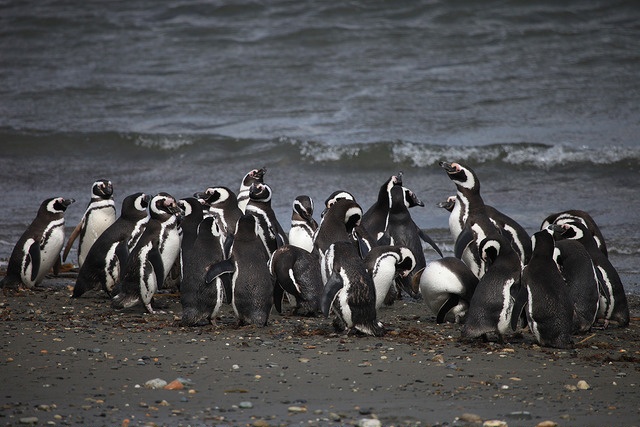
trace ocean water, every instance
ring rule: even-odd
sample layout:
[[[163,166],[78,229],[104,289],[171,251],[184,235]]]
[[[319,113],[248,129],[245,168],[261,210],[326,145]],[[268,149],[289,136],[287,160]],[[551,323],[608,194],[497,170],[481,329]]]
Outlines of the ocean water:
[[[427,206],[411,210],[414,218],[449,255],[454,245],[448,231],[448,214],[435,206],[456,190],[437,163],[441,160],[465,162],[478,173],[485,201],[517,220],[532,234],[548,214],[571,208],[589,211],[604,232],[613,264],[617,267],[629,292],[640,295],[640,3],[633,1],[594,1],[542,2],[453,0],[399,2],[377,1],[153,1],[101,2],[0,0],[0,263],[4,263],[43,199],[60,195],[77,199],[66,214],[69,233],[82,217],[94,179],[112,179],[118,207],[125,196],[139,190],[152,194],[163,190],[181,198],[216,184],[238,189],[242,176],[250,169],[267,166],[266,182],[274,188],[274,208],[286,230],[289,226],[292,199],[306,193],[316,200],[317,219],[324,199],[335,189],[351,190],[365,210],[374,201],[379,187],[390,175],[403,170],[405,185],[414,190]],[[436,252],[425,249],[429,260]]]

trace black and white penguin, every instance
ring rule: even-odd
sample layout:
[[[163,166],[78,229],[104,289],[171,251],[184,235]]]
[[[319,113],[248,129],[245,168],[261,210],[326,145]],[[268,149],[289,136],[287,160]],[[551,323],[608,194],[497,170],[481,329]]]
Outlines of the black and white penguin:
[[[474,339],[482,336],[486,339],[488,334],[497,333],[499,342],[503,342],[505,335],[511,332],[511,323],[515,297],[519,293],[521,270],[521,265],[519,256],[512,248],[509,241],[503,235],[491,238],[485,239],[479,244],[480,255],[483,260],[486,271],[479,280],[469,304],[469,308],[466,319],[462,328],[462,339]]]
[[[127,259],[123,279],[116,294],[112,299],[112,306],[117,309],[128,308],[142,302],[148,313],[154,313],[151,303],[153,297],[157,291],[163,287],[165,279],[179,255],[182,236],[180,221],[182,212],[176,200],[169,194],[162,192],[153,197],[149,205],[150,218],[141,237]]]
[[[458,258],[450,256],[436,259],[429,261],[424,269],[417,272],[413,279],[414,287],[419,288],[422,299],[436,317],[436,322],[441,323],[448,321],[458,323],[462,323],[466,318],[471,299],[478,283],[478,279],[464,262]]]
[[[542,346],[561,348],[569,348],[573,347],[572,337],[574,308],[570,292],[553,259],[555,249],[553,235],[555,226],[551,226],[543,230],[536,232],[532,237],[532,245],[533,251],[530,261],[523,269],[521,279],[521,285],[514,304],[511,322],[512,329],[515,330],[523,309],[525,309],[528,325],[536,340]]]
[[[80,222],[76,227],[69,238],[63,253],[63,261],[65,261],[72,246],[76,238],[79,237],[78,252],[78,267],[81,267],[88,253],[90,248],[97,239],[116,219],[116,212],[115,203],[113,197],[113,186],[110,180],[100,179],[93,183],[91,190],[91,198],[87,208]]]
[[[569,239],[576,240],[582,244],[589,254],[595,267],[601,283],[599,284],[605,289],[601,292],[598,318],[604,319],[604,326],[607,327],[611,321],[615,322],[619,327],[624,327],[628,326],[630,319],[629,309],[624,287],[617,271],[608,258],[598,246],[596,241],[586,225],[581,222],[575,222],[571,223],[564,223],[557,226],[555,236],[559,239]]]
[[[320,313],[320,305],[324,284],[322,280],[319,257],[316,252],[311,252],[289,243],[277,249],[272,255],[269,261],[269,270],[275,282],[274,295],[274,303],[277,311],[282,314],[282,302],[285,291],[295,299],[294,314],[305,316],[313,316]]]
[[[480,213],[487,216],[491,224],[511,241],[513,249],[520,255],[522,266],[527,263],[531,253],[530,237],[524,228],[514,220],[493,207],[485,204],[480,194],[480,182],[475,172],[467,166],[457,163],[440,162],[440,166],[446,171],[450,179],[455,183],[457,191],[455,203],[451,209],[451,198],[441,207],[450,208],[449,224],[452,235],[456,241],[460,240],[461,246],[469,242],[470,236],[469,232],[470,228],[467,222],[469,217],[476,218]],[[485,226],[481,226],[476,232],[480,232],[481,236],[478,242],[489,235]],[[468,251],[464,256],[465,262],[477,262],[477,257],[473,257]],[[473,244],[469,251],[475,251]],[[479,223],[487,222],[482,219]]]
[[[301,195],[296,197],[293,203],[293,210],[291,218],[291,226],[288,235],[289,244],[302,248],[310,252],[313,250],[313,236],[318,227],[317,221],[313,218],[314,208],[313,200],[308,195]]]
[[[254,169],[249,172],[244,176],[240,186],[239,191],[237,196],[238,206],[241,210],[244,213],[250,198],[249,192],[252,185],[255,184],[264,184],[264,176],[267,171],[265,167],[258,169]]]
[[[331,308],[336,315],[333,324],[336,331],[351,331],[355,329],[361,333],[374,336],[383,336],[385,331],[382,324],[377,320],[376,299],[376,291],[372,276],[368,270],[355,245],[348,241],[339,241],[332,244],[327,251],[325,259],[325,269],[332,271],[324,288],[321,304],[323,314],[328,318]]]
[[[374,246],[366,255],[364,259],[365,265],[372,276],[376,294],[376,300],[375,305],[377,311],[384,303],[386,297],[398,278],[406,278],[413,270],[416,264],[416,260],[412,251],[408,247],[393,245]],[[413,293],[413,289],[406,289],[407,292]]]
[[[183,217],[180,223],[183,235],[181,246],[182,251],[189,251],[195,242],[198,235],[198,229],[201,222],[204,218],[204,210],[205,208],[199,198],[193,197],[186,197],[186,198],[178,200],[178,204],[184,213]]]
[[[226,297],[223,277],[218,277],[208,283],[206,279],[210,267],[220,262],[227,257],[224,251],[225,238],[217,222],[217,217],[209,216],[201,221],[198,228],[196,238],[192,245],[191,249],[183,254],[183,276],[180,289],[180,300],[182,307],[181,326],[200,326],[210,324],[219,311]]]
[[[279,247],[288,243],[288,239],[287,234],[279,222],[271,205],[272,197],[272,191],[270,186],[266,184],[253,184],[249,191],[249,201],[246,206],[245,213],[255,215],[262,230],[260,237],[268,251],[269,256]]]
[[[587,333],[596,321],[600,302],[600,296],[598,280],[598,276],[588,251],[581,243],[575,240],[568,239],[555,241],[556,249],[554,253],[554,259],[566,283],[569,287],[574,306],[574,333]]]
[[[352,234],[353,230],[359,225],[362,218],[363,212],[359,204],[353,200],[346,198],[339,198],[332,202],[325,212],[322,220],[314,236],[314,250],[318,250],[322,254],[328,249],[331,244],[340,241],[353,241]]]
[[[387,228],[388,215],[391,208],[392,202],[391,189],[395,186],[402,188],[402,171],[397,174],[390,176],[380,187],[376,201],[372,205],[363,215],[361,225],[377,240],[381,238]]]
[[[209,208],[210,213],[219,217],[220,225],[223,233],[234,234],[236,227],[236,223],[243,214],[243,210],[241,210],[238,204],[238,200],[236,195],[233,191],[226,187],[219,186],[217,187],[209,187],[202,193],[198,193],[193,196],[204,199]]]
[[[5,278],[0,283],[0,288],[18,288],[23,286],[30,289],[42,282],[45,276],[53,268],[56,274],[61,262],[60,256],[64,241],[64,214],[69,205],[73,203],[74,199],[58,197],[44,200],[39,207],[36,217],[27,228],[16,244],[9,259]]]
[[[560,225],[565,223],[580,222],[586,226],[592,235],[599,249],[608,257],[608,252],[605,240],[603,235],[597,224],[590,214],[582,210],[568,210],[549,215],[542,223],[541,228],[542,229],[546,228],[549,224],[555,223]]]
[[[101,289],[110,296],[116,285],[120,283],[129,253],[136,245],[144,230],[149,219],[148,208],[150,197],[143,193],[135,193],[124,198],[120,215],[112,225],[104,231],[92,246],[82,266],[79,270],[74,287],[72,297],[76,298],[91,290]]]
[[[274,283],[268,267],[269,254],[260,237],[261,227],[256,216],[249,214],[245,214],[239,220],[230,250],[229,258],[211,266],[207,274],[207,283],[211,283],[215,279],[225,274],[231,274],[231,287],[232,297],[231,304],[241,326],[249,324],[262,327],[267,325],[271,309],[273,305]]]

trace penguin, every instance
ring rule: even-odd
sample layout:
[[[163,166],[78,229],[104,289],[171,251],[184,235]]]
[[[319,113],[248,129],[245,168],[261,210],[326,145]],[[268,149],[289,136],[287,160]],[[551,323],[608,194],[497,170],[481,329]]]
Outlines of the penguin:
[[[223,232],[229,234],[234,234],[236,229],[236,223],[243,214],[243,210],[239,206],[237,196],[233,191],[226,187],[217,186],[219,187],[209,187],[202,193],[196,193],[194,197],[204,199],[209,208],[209,213],[219,217],[220,225]]]
[[[207,273],[206,280],[208,284],[222,275],[231,274],[231,290],[232,296],[231,303],[238,320],[239,326],[252,325],[263,327],[267,325],[273,302],[274,282],[268,268],[269,254],[260,237],[262,231],[257,216],[246,214],[239,219],[231,247],[229,258],[211,266]]]
[[[182,236],[180,225],[181,210],[175,199],[167,193],[161,192],[152,198],[149,207],[150,218],[142,235],[127,259],[123,278],[117,291],[112,300],[112,306],[116,309],[128,308],[142,302],[148,313],[154,313],[151,303],[153,295],[164,285],[165,279],[179,255]]]
[[[359,225],[362,218],[363,212],[359,204],[353,200],[346,198],[340,198],[329,204],[330,206],[326,210],[322,220],[314,236],[314,250],[317,250],[322,255],[329,247],[333,243],[340,241],[353,241],[352,234],[353,230]]]
[[[254,169],[249,172],[243,177],[237,197],[238,205],[242,212],[244,213],[250,198],[249,194],[251,186],[254,184],[264,184],[264,176],[267,171],[265,167],[258,169]]]
[[[574,306],[574,320],[573,333],[578,334],[589,332],[596,320],[599,309],[600,299],[598,276],[588,251],[579,241],[570,240],[559,240],[555,242],[556,249],[554,253],[554,259],[566,283],[569,287]]]
[[[368,270],[355,245],[348,241],[339,241],[330,245],[325,258],[325,269],[332,271],[324,287],[321,303],[322,311],[325,317],[329,316],[331,309],[336,314],[333,325],[337,332],[347,332],[356,331],[368,335],[380,337],[385,333],[383,325],[377,320],[376,299],[376,291],[372,276]]]
[[[61,263],[60,255],[64,242],[64,214],[69,205],[74,204],[74,199],[59,197],[46,199],[42,202],[34,219],[27,228],[16,244],[9,259],[5,278],[0,283],[0,288],[19,288],[23,286],[30,289],[41,283],[52,267],[56,275]]]
[[[320,303],[324,285],[322,278],[318,254],[291,244],[287,244],[279,248],[272,254],[268,265],[270,273],[275,283],[274,294],[274,302],[276,310],[281,314],[283,296],[285,292],[293,297],[295,301],[293,314],[304,316],[314,316],[320,313]]]
[[[317,221],[313,218],[314,207],[313,200],[308,195],[298,195],[293,202],[293,210],[291,218],[291,226],[288,235],[289,244],[300,247],[310,252],[313,250],[313,236],[318,227]]]
[[[391,189],[395,186],[402,188],[402,171],[397,174],[390,176],[381,186],[378,193],[377,199],[373,204],[363,215],[361,223],[364,228],[377,240],[383,235],[387,227],[387,221],[392,202],[391,197]]]
[[[470,228],[467,222],[469,216],[476,217],[481,213],[487,216],[491,224],[510,240],[513,247],[519,255],[523,266],[527,263],[531,253],[530,237],[524,228],[516,221],[494,208],[485,204],[480,194],[480,182],[475,172],[467,166],[457,163],[440,162],[440,166],[446,171],[449,177],[456,185],[457,191],[455,204],[450,212],[449,224],[454,240],[460,239],[460,245],[464,247],[471,237]],[[464,259],[470,263],[477,262],[477,258],[468,252]],[[484,236],[488,236],[489,230],[482,226],[475,231]],[[476,247],[472,245],[470,251],[474,251]],[[450,206],[449,202],[444,206]],[[481,223],[487,223],[483,219]]]
[[[380,309],[384,303],[387,295],[398,277],[405,278],[412,272],[416,264],[416,260],[413,253],[409,248],[401,246],[383,245],[385,246],[377,246],[371,249],[364,258],[365,265],[372,277],[375,289],[376,298],[375,303],[376,310]]]
[[[260,236],[270,256],[278,247],[288,243],[288,239],[287,234],[277,219],[276,215],[271,206],[272,192],[270,185],[260,184],[252,184],[249,193],[249,201],[246,206],[245,213],[249,213],[257,217],[261,230]]]
[[[206,277],[210,267],[220,262],[226,258],[225,249],[225,238],[215,216],[208,216],[202,220],[198,227],[196,238],[192,245],[191,250],[185,252],[183,259],[184,272],[180,290],[180,300],[182,308],[180,326],[202,326],[213,323],[214,319],[227,297],[223,280],[220,276],[207,284]]]
[[[128,195],[122,202],[121,213],[118,219],[100,235],[89,251],[82,266],[79,270],[71,298],[78,298],[88,291],[100,288],[109,296],[120,281],[130,251],[134,248],[143,232],[149,219],[147,208],[151,197],[141,192]]]
[[[110,180],[100,179],[93,183],[91,189],[91,200],[80,222],[76,227],[69,238],[63,253],[63,262],[65,261],[72,246],[76,238],[79,236],[78,253],[78,267],[81,267],[88,253],[90,248],[101,234],[116,220],[116,210],[115,203],[113,199],[113,186]]]
[[[589,213],[582,210],[577,210],[568,210],[549,215],[542,221],[541,229],[545,228],[552,223],[560,224],[567,223],[576,222],[576,221],[580,222],[586,226],[592,235],[599,249],[608,257],[608,252],[605,240],[603,235],[597,224]]]
[[[521,285],[514,304],[511,321],[511,326],[514,331],[524,308],[529,327],[537,342],[542,346],[567,349],[573,347],[572,333],[574,309],[570,292],[553,259],[555,248],[553,235],[555,226],[551,226],[532,235],[532,255],[528,264],[524,267],[521,277]]]
[[[423,300],[436,317],[436,322],[441,323],[448,321],[456,323],[463,323],[466,318],[470,302],[478,283],[478,278],[474,275],[466,264],[456,257],[450,256],[432,260],[426,264],[425,268],[417,272],[413,279],[414,287],[418,287]]]
[[[604,319],[604,328],[608,327],[611,321],[615,322],[619,327],[624,327],[628,326],[630,319],[629,309],[624,287],[617,271],[608,258],[598,246],[596,241],[586,225],[579,221],[571,223],[564,223],[555,228],[557,239],[569,239],[576,240],[582,244],[589,254],[595,267],[600,280],[600,285],[602,289],[598,317]]]
[[[499,342],[504,342],[504,336],[511,331],[512,312],[515,298],[518,293],[520,285],[521,266],[519,256],[512,248],[509,241],[505,237],[499,236],[485,239],[479,245],[480,255],[484,262],[486,271],[479,280],[470,302],[466,319],[462,327],[461,335],[463,340],[468,340],[482,337],[486,340],[488,334],[493,333],[497,334]]]
[[[356,202],[355,196],[351,193],[345,190],[337,190],[332,193],[325,199],[323,212],[320,214],[322,218],[326,212],[337,200],[344,199],[350,200]]]

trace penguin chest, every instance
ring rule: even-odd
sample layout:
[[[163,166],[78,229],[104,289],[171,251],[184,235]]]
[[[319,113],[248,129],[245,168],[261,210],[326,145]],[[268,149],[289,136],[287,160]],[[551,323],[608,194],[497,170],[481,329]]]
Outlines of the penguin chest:
[[[290,244],[301,248],[306,250],[310,253],[313,249],[313,230],[304,223],[293,223],[291,228],[289,232],[289,242]]]
[[[375,287],[376,299],[376,309],[381,307],[387,294],[393,283],[396,275],[395,262],[388,261],[377,264],[372,272],[373,282]]]
[[[40,254],[41,260],[38,275],[36,279],[36,283],[40,283],[44,277],[59,259],[61,250],[64,243],[64,219],[60,219],[52,222],[47,226],[40,243]]]
[[[105,206],[90,208],[85,215],[84,229],[81,235],[79,250],[79,258],[81,253],[84,258],[93,244],[97,239],[110,225],[114,223],[116,219],[115,210],[112,205],[105,205]]]
[[[180,227],[174,226],[176,227],[167,227],[162,229],[160,236],[158,248],[162,258],[164,271],[168,274],[179,255],[182,238],[182,233]]]

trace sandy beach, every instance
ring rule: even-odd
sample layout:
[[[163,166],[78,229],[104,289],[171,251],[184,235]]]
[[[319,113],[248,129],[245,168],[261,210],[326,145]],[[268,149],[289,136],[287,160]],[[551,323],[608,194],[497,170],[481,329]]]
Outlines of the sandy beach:
[[[273,312],[267,328],[238,327],[230,305],[224,307],[214,325],[192,329],[177,326],[181,308],[177,294],[158,295],[158,302],[165,306],[164,313],[146,314],[141,307],[115,312],[102,293],[89,293],[79,299],[69,298],[75,280],[71,277],[47,278],[40,288],[0,296],[0,326],[3,337],[0,352],[3,383],[0,401],[0,425],[133,426],[374,426],[506,425],[511,426],[627,426],[640,425],[640,297],[630,297],[632,324],[626,329],[599,329],[575,338],[577,348],[567,351],[539,347],[528,332],[510,339],[508,344],[459,341],[459,325],[437,323],[423,302],[399,301],[380,312],[388,333],[383,338],[335,335],[330,319],[297,317]]]

